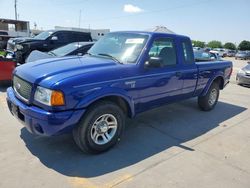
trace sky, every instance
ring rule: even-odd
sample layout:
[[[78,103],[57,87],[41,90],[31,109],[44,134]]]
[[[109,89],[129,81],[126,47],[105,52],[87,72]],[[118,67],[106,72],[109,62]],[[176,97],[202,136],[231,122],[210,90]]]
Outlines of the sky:
[[[17,10],[20,20],[25,20],[30,21],[30,27],[34,29],[34,22],[39,29],[52,29],[56,26],[77,27],[99,29],[111,29],[111,31],[128,30],[144,30],[159,25],[164,26],[178,34],[188,35],[192,40],[199,40],[207,42],[213,40],[219,40],[223,42],[232,42],[238,44],[243,40],[250,40],[250,0],[160,0],[84,0],[17,0]],[[14,0],[0,0],[0,18],[15,19],[14,8]]]

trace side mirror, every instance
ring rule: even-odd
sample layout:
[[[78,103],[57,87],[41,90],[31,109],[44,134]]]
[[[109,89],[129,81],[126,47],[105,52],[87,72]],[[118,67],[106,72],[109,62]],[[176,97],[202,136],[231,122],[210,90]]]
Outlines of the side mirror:
[[[162,67],[163,63],[163,59],[160,57],[150,57],[148,61],[145,62],[145,68],[157,68]]]
[[[54,36],[50,39],[53,41],[57,41],[58,39],[58,37],[56,36]]]

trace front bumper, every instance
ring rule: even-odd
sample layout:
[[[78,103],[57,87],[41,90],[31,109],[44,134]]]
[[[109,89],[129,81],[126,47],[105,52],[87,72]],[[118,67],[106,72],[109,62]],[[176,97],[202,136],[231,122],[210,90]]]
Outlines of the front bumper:
[[[15,97],[14,92],[12,88],[8,88],[7,91],[7,101],[9,109],[13,116],[14,116],[26,127],[28,131],[34,134],[48,136],[56,135],[72,131],[73,127],[77,124],[85,112],[85,109],[77,110],[72,110],[60,112],[49,112],[35,106],[29,106],[25,104]]]
[[[250,76],[248,76],[241,74],[238,73],[236,77],[237,83],[240,84],[246,85],[250,85]]]

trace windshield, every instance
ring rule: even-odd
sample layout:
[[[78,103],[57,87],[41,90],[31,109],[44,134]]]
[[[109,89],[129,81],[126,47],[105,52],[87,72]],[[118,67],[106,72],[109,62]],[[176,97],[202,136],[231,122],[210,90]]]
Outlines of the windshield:
[[[48,38],[53,32],[51,31],[45,31],[41,33],[34,37],[35,39],[44,40]]]
[[[81,46],[83,46],[78,43],[72,43],[67,45],[66,45],[62,47],[56,49],[49,52],[49,54],[60,57],[65,56],[77,49],[81,47]]]
[[[107,58],[111,58],[115,59],[121,63],[125,64],[128,63],[135,63],[141,52],[147,41],[148,37],[147,35],[131,33],[124,33],[118,32],[120,33],[110,33],[101,38],[89,51],[90,56],[91,55],[102,56]]]

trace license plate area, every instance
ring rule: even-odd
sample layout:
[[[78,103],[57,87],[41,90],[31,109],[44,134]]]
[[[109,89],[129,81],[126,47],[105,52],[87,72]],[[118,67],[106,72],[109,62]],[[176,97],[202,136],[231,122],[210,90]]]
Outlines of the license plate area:
[[[24,116],[20,111],[18,107],[19,106],[14,105],[16,104],[11,103],[11,111],[13,115],[19,119],[24,122]]]

